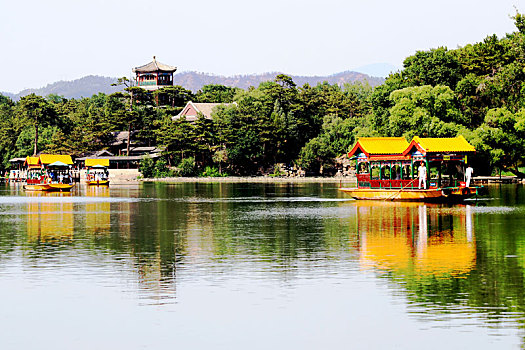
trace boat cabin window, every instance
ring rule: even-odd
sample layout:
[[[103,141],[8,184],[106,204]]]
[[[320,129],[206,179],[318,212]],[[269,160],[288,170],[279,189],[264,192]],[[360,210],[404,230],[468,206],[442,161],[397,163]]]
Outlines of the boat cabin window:
[[[399,163],[394,163],[392,167],[391,166],[392,179],[394,180],[398,180],[402,179],[402,173],[401,164]]]
[[[368,174],[369,172],[369,163],[367,162],[360,162],[358,165],[358,174]]]
[[[405,179],[411,179],[412,177],[412,172],[411,165],[409,164],[403,164],[402,169],[402,178]]]
[[[381,168],[379,162],[371,162],[371,179],[378,180],[380,179]]]
[[[382,174],[381,179],[390,179],[390,175],[391,171],[389,162],[384,164],[382,164]]]

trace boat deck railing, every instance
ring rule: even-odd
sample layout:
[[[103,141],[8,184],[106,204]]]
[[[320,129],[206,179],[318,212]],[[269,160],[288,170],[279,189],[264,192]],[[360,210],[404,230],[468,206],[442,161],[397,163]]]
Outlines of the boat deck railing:
[[[369,174],[357,174],[357,187],[360,188],[387,189],[398,189],[402,188],[411,189],[417,189],[419,185],[419,182],[417,178],[413,179],[370,179]],[[448,178],[443,177],[441,180],[434,178],[427,180],[427,188],[432,189],[443,187],[460,187],[465,185],[464,182],[453,180],[452,181]]]

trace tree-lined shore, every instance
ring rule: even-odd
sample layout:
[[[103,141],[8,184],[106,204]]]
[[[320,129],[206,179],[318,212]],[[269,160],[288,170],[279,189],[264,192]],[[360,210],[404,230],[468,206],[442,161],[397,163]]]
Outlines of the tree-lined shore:
[[[68,99],[55,95],[46,96],[28,95],[15,102],[0,94],[0,168],[6,169],[11,158],[28,156],[40,152],[68,154],[79,156],[100,150],[109,142],[110,131],[135,131],[134,138],[144,144],[155,145],[163,149],[163,157],[157,160],[145,160],[142,169],[147,177],[160,177],[174,175],[173,168],[182,176],[209,175],[251,175],[278,171],[274,164],[287,164],[314,174],[334,168],[336,158],[345,153],[359,136],[393,136],[452,137],[462,134],[478,151],[473,161],[478,174],[490,174],[502,169],[521,176],[520,167],[524,161],[525,137],[525,16],[517,12],[513,18],[517,30],[501,38],[492,35],[479,42],[455,49],[443,47],[417,52],[405,59],[403,69],[390,75],[382,85],[373,88],[367,83],[358,82],[341,86],[324,83],[313,86],[306,84],[299,86],[288,75],[278,74],[275,79],[247,89],[234,88],[221,85],[207,85],[195,93],[181,86],[166,87],[150,94],[138,87],[126,86],[125,91],[108,95],[100,93],[89,98]],[[211,120],[201,116],[194,122],[174,118],[188,101],[224,103],[216,108]],[[125,78],[120,83],[130,84]]]

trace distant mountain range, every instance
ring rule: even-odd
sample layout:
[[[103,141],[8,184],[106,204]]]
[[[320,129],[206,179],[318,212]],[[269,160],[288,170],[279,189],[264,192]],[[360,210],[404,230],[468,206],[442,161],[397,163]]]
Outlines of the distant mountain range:
[[[115,78],[90,75],[82,78],[71,81],[59,81],[37,89],[26,89],[16,94],[4,92],[0,92],[1,95],[7,96],[16,101],[22,97],[34,93],[37,95],[44,96],[55,94],[69,99],[74,98],[90,97],[101,92],[101,93],[110,94],[122,90],[122,86],[110,86],[118,80]],[[246,89],[251,86],[257,87],[262,82],[272,80],[280,73],[269,73],[245,75],[240,75],[228,77],[203,73],[191,72],[182,72],[174,75],[174,84],[179,85],[194,92],[198,91],[202,86],[210,84],[218,84]],[[291,76],[294,81],[299,87],[307,83],[313,86],[326,81],[331,84],[336,84],[341,85],[358,81],[368,81],[370,85],[375,86],[382,84],[385,79],[380,77],[372,77],[366,74],[351,71],[347,71],[327,76]]]

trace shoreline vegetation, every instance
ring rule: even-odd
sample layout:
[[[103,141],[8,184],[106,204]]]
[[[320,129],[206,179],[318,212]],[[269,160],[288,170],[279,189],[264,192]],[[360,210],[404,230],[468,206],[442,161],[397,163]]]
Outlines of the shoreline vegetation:
[[[176,177],[154,178],[145,178],[136,180],[139,182],[153,182],[176,183],[331,183],[356,184],[356,177],[284,177],[262,176],[227,176],[225,177]]]
[[[0,173],[11,167],[9,160],[43,153],[90,157],[104,150],[113,155],[125,155],[131,158],[151,154],[140,162],[139,170],[144,178],[161,178],[203,176],[215,177],[226,176],[305,175],[309,178],[319,176],[347,175],[346,154],[359,137],[403,137],[409,141],[414,136],[439,138],[463,136],[476,150],[476,154],[467,159],[477,175],[490,176],[512,174],[525,179],[525,16],[516,10],[513,20],[517,30],[502,37],[491,35],[479,42],[452,49],[441,47],[415,53],[404,60],[402,70],[390,74],[382,85],[372,87],[367,82],[339,85],[326,82],[313,86],[306,84],[298,86],[289,75],[279,74],[274,79],[246,89],[219,85],[207,85],[195,93],[181,86],[168,86],[149,93],[126,78],[119,78],[124,91],[108,95],[100,93],[89,98],[69,99],[55,95],[43,97],[32,94],[15,101],[0,95]],[[190,103],[215,104],[209,115],[201,113],[187,120],[181,112]],[[140,148],[157,149],[156,153],[149,151],[139,152]],[[116,135],[128,135],[120,140]]]
[[[357,178],[353,176],[315,177],[285,177],[263,176],[227,176],[225,177],[176,177],[154,178],[140,178],[132,180],[122,181],[117,181],[117,183],[126,183],[133,182],[137,183],[146,182],[175,183],[294,183],[298,184],[303,183],[327,183],[348,185],[353,186],[357,186]],[[485,184],[522,183],[525,181],[516,176],[480,176],[472,178],[474,182]]]

